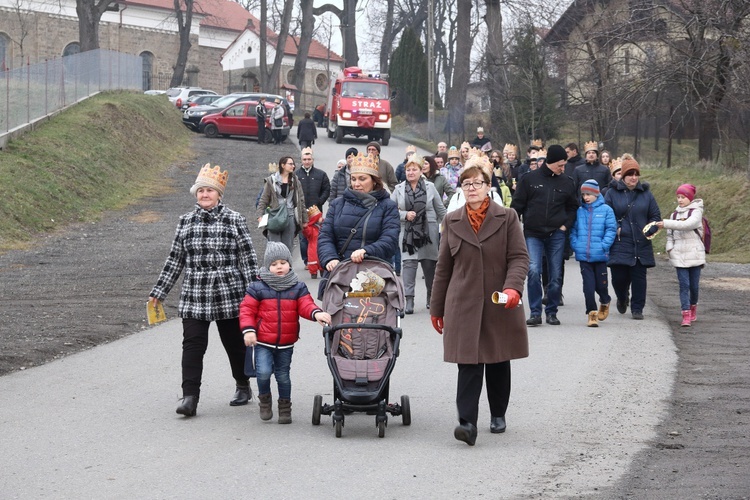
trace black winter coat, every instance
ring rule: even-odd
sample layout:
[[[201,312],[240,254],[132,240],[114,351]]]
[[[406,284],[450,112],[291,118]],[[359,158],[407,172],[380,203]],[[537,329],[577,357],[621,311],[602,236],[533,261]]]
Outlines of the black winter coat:
[[[580,156],[581,155],[577,155],[567,161],[565,165],[564,174],[569,176],[575,179],[575,172],[576,168],[585,164],[585,159]]]
[[[609,185],[612,179],[611,172],[606,166],[602,165],[597,161],[596,163],[592,164],[586,163],[580,166],[576,167],[574,179],[579,190],[584,182],[590,179],[594,179],[598,184],[602,195],[604,195],[609,188]]]
[[[312,119],[307,118],[303,118],[297,125],[297,137],[299,141],[309,141],[311,142],[317,139],[317,129],[315,123]]]
[[[330,193],[330,182],[327,174],[323,171],[313,166],[308,173],[302,166],[298,168],[295,173],[299,181],[302,186],[302,190],[304,194],[305,203],[308,208],[314,205],[318,207],[322,212],[324,203],[328,200]]]
[[[513,196],[511,208],[515,209],[523,220],[524,226],[524,235],[544,239],[564,225],[569,230],[575,222],[576,212],[579,205],[577,189],[572,178],[566,175],[554,175],[545,163],[537,169],[530,172],[522,177]]]
[[[605,202],[613,208],[618,225],[618,234],[610,250],[608,265],[620,265],[635,266],[638,259],[644,267],[655,267],[655,261],[652,244],[642,233],[643,228],[650,222],[662,220],[658,205],[650,189],[649,184],[639,182],[633,190],[629,190],[621,179],[605,194]]]
[[[357,228],[357,232],[343,253],[343,258],[349,258],[355,250],[364,248],[368,256],[379,258],[390,262],[398,248],[398,239],[401,225],[398,207],[385,189],[370,192],[378,201],[364,228],[360,222],[368,210],[357,196],[349,189],[345,189],[343,196],[332,201],[329,206],[318,240],[318,254],[320,263],[325,267],[331,260],[341,260],[339,254],[350,235],[352,229]]]

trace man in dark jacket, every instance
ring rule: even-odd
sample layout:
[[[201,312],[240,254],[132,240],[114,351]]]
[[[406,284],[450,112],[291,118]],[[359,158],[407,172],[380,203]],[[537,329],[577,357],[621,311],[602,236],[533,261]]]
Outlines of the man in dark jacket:
[[[579,155],[579,148],[577,144],[572,142],[565,146],[565,151],[568,159],[565,165],[565,169],[564,170],[565,174],[573,178],[574,178],[575,174],[575,169],[579,166],[583,165],[586,161]]]
[[[314,167],[313,151],[308,147],[301,150],[301,161],[302,165],[295,172],[300,182],[304,196],[306,208],[315,206],[322,212],[323,206],[329,197],[330,193],[330,184],[328,176],[325,172]],[[299,233],[300,252],[306,267],[307,265],[307,254],[308,242],[302,232]]]
[[[482,149],[482,147],[489,143],[491,144],[491,140],[485,136],[483,127],[477,127],[477,136],[472,140],[470,144],[472,148]]]
[[[266,124],[267,110],[265,105],[266,99],[265,97],[261,97],[255,109],[255,115],[257,120],[258,132],[258,144],[266,144],[266,128]]]
[[[311,147],[317,137],[317,129],[315,123],[311,118],[310,112],[306,112],[303,119],[297,124],[297,137],[301,148]]]
[[[396,185],[398,183],[393,166],[388,161],[383,159],[380,157],[381,147],[377,141],[372,141],[367,144],[367,154],[375,157],[378,164],[378,169],[380,177],[385,185],[387,186],[389,192],[393,192]]]
[[[526,243],[530,259],[528,278],[529,305],[531,313],[526,325],[536,326],[541,324],[542,298],[542,261],[546,257],[549,273],[549,283],[547,293],[546,322],[551,325],[560,325],[557,315],[561,294],[561,271],[563,263],[563,250],[567,239],[566,232],[574,224],[578,202],[578,195],[573,178],[563,174],[567,156],[561,145],[551,145],[547,151],[547,159],[545,164],[523,176],[517,186],[511,205],[523,220]]]
[[[597,143],[593,141],[585,143],[585,163],[577,167],[574,172],[574,179],[579,190],[585,181],[592,179],[596,180],[601,189],[601,194],[605,195],[612,178],[609,168],[601,164],[598,157],[599,153]]]

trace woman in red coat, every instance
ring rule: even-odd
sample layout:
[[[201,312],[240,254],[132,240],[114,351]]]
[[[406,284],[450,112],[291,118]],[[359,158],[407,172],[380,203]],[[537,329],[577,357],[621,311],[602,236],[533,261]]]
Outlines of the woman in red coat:
[[[445,218],[431,300],[432,323],[436,330],[443,335],[444,361],[458,364],[457,405],[460,424],[454,430],[455,438],[474,446],[477,434],[478,404],[485,376],[491,414],[490,429],[493,434],[505,432],[505,416],[510,394],[510,360],[528,357],[528,340],[523,307],[518,306],[529,266],[529,258],[520,222],[515,211],[491,202],[489,196],[491,180],[487,172],[478,167],[468,167],[462,173],[458,182],[467,199],[465,206],[448,214]],[[492,293],[500,290],[508,297],[505,305],[493,304]]]

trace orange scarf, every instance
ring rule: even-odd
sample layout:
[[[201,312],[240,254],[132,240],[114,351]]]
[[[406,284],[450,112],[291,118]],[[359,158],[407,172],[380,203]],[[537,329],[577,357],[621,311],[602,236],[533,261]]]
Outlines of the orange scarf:
[[[478,232],[487,214],[491,199],[487,196],[477,210],[471,208],[467,202],[466,206],[467,212],[470,224],[474,232],[478,234]]]

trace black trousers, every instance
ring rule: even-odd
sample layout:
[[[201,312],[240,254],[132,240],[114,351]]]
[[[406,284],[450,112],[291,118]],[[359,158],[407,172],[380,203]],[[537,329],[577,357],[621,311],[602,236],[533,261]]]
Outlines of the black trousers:
[[[265,129],[266,131],[265,125],[265,121],[263,120],[258,119],[257,124],[258,122],[258,142],[259,144],[263,144],[267,141],[265,141],[266,136]]]
[[[510,360],[498,363],[490,364],[458,364],[458,377],[456,402],[460,424],[470,423],[476,426],[478,419],[478,404],[482,389],[483,375],[486,376],[486,384],[491,416],[496,417],[505,417],[510,395],[511,383],[511,373]]]
[[[637,260],[635,266],[619,265],[611,265],[610,268],[612,280],[612,285],[618,301],[625,302],[628,300],[629,293],[632,293],[630,300],[631,312],[643,312],[646,303],[647,283],[647,268]]]
[[[208,335],[210,322],[196,319],[183,319],[182,382],[183,396],[199,396],[203,367],[203,358],[208,345]],[[244,368],[246,348],[239,326],[239,318],[216,321],[221,341],[229,359],[232,375],[237,385],[248,386],[248,378],[244,373]]]

